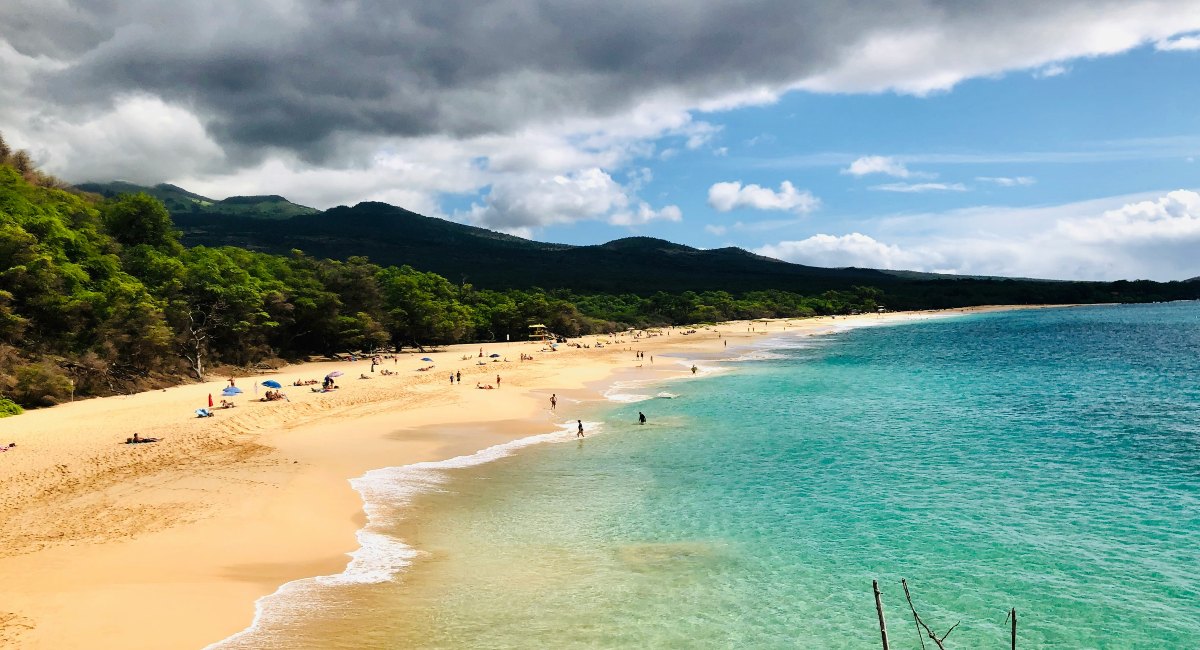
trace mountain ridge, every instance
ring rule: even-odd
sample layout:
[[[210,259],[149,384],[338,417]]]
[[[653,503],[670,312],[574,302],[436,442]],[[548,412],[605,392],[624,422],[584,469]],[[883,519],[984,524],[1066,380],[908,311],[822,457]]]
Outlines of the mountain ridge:
[[[161,201],[171,214],[186,213],[226,214],[255,219],[276,220],[287,219],[296,216],[320,213],[317,209],[296,204],[279,195],[232,196],[218,200],[194,193],[173,184],[160,183],[150,187],[119,180],[105,183],[88,182],[75,185],[77,189],[107,197],[140,192],[145,193]]]

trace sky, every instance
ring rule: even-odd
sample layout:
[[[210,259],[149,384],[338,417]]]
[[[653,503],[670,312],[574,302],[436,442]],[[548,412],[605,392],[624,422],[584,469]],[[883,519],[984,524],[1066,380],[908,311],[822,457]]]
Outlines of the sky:
[[[275,193],[317,209],[380,200],[425,214],[546,241],[588,245],[634,235],[658,237],[700,248],[737,247],[796,263],[1061,279],[1187,279],[1200,274],[1200,0],[738,0],[612,0],[602,3],[567,0],[268,0],[241,4],[196,0],[7,0],[0,4],[0,130],[11,145],[28,149],[43,168],[69,181],[169,182],[211,197]]]

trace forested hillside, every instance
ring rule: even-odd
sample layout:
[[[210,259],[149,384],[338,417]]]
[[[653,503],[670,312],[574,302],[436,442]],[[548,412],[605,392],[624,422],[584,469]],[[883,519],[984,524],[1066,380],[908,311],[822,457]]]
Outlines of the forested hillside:
[[[198,378],[213,364],[249,365],[273,357],[295,357],[400,344],[432,344],[525,337],[529,323],[540,322],[565,335],[644,325],[746,316],[797,315],[870,307],[877,292],[869,289],[808,298],[776,291],[735,297],[727,293],[582,296],[538,289],[482,290],[408,267],[381,267],[360,256],[341,261],[317,259],[299,251],[278,256],[231,247],[183,247],[163,203],[143,193],[107,198],[67,191],[28,164],[28,156],[5,151],[0,176],[0,388],[5,413],[15,410],[11,403],[27,406],[51,405],[74,397],[136,390]]]
[[[517,250],[546,274],[526,276],[518,283],[480,289],[469,280],[483,278],[478,257],[460,260],[445,276],[406,265],[381,266],[362,256],[323,260],[299,249],[280,255],[233,246],[184,246],[164,203],[145,193],[104,196],[72,189],[35,169],[27,153],[10,151],[0,138],[0,414],[11,414],[23,406],[51,405],[73,397],[125,392],[197,379],[216,363],[247,366],[268,360],[392,346],[525,338],[530,323],[544,323],[563,336],[636,327],[780,316],[804,316],[874,309],[881,303],[895,309],[983,304],[1162,300],[1200,297],[1200,283],[1082,283],[979,280],[913,280],[865,269],[812,269],[806,274],[821,288],[810,293],[783,290],[767,279],[794,277],[795,267],[737,250],[701,251],[656,240],[630,239],[592,247],[560,247],[568,256],[555,259],[553,246],[461,226],[449,230],[425,216],[405,221],[414,239],[452,232],[475,245],[489,241],[500,249]],[[539,281],[554,282],[569,268],[607,281],[611,291],[539,288]],[[370,231],[343,210],[273,222],[275,230],[298,219],[324,219],[369,240]],[[649,291],[631,280],[644,271],[684,278],[679,285],[696,290]],[[706,272],[718,262],[726,264],[726,274]],[[400,237],[403,228],[387,225]]]

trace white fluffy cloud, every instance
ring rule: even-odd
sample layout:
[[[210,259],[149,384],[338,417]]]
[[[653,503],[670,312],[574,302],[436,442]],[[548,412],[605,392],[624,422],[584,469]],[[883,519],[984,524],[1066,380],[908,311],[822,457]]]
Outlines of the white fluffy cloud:
[[[740,181],[715,183],[708,190],[708,204],[720,212],[726,212],[740,208],[749,208],[759,210],[787,211],[802,214],[810,212],[819,206],[820,201],[807,190],[800,191],[789,181],[783,181],[778,191],[754,184],[744,185]]]
[[[1052,63],[1032,72],[1035,79],[1043,79],[1051,78],[1067,74],[1071,69],[1070,67],[1060,63]]]
[[[905,164],[889,156],[870,155],[858,158],[851,163],[847,168],[843,169],[842,173],[859,177],[874,174],[883,174],[899,178],[911,178],[915,174],[906,168]],[[928,177],[923,174],[917,174],[916,177]]]
[[[869,189],[876,191],[881,191],[905,193],[946,192],[944,191],[960,192],[965,191],[969,188],[960,183],[910,183],[898,182],[871,186]]]
[[[1149,42],[1170,42],[1171,37],[1200,29],[1200,5],[1186,0],[1145,0],[1138,2],[1047,2],[1023,6],[1012,3],[975,3],[945,4],[921,3],[920,11],[925,21],[923,26],[901,25],[877,29],[846,45],[845,54],[825,69],[801,80],[796,87],[821,92],[874,92],[890,90],[919,95],[948,90],[965,79],[1000,73],[1009,70],[1032,70],[1077,57],[1094,57],[1116,54]],[[991,29],[998,24],[994,21],[1002,21],[1004,29]]]
[[[1127,204],[1117,209],[1107,211],[1098,217],[1059,221],[1055,230],[1069,240],[1090,244],[1123,246],[1128,245],[1168,245],[1177,244],[1200,245],[1200,195],[1193,191],[1178,190],[1156,199]]]
[[[926,267],[931,261],[922,254],[880,242],[869,236],[857,232],[840,236],[820,234],[798,241],[785,241],[759,248],[754,252],[771,257],[814,266],[838,268],[845,267],[861,267],[895,269],[910,269]]]
[[[609,216],[608,220],[610,224],[621,226],[632,226],[643,225],[652,221],[659,220],[677,222],[682,221],[682,211],[678,206],[668,205],[658,210],[654,210],[650,205],[641,201],[634,210],[629,210],[616,212]]]
[[[633,199],[625,187],[615,181],[609,174],[598,168],[594,168],[546,179],[524,176],[511,177],[493,185],[482,204],[477,203],[459,216],[475,224],[523,236],[530,236],[533,230],[546,225],[587,220],[602,220],[618,226],[636,226],[655,220],[678,221],[682,219],[681,210],[672,204],[656,210],[644,202]]]
[[[992,177],[980,176],[975,178],[976,181],[990,183],[1003,187],[1026,186],[1032,185],[1036,183],[1036,179],[1029,176],[1005,177]]]
[[[1160,51],[1183,51],[1200,50],[1200,35],[1194,34],[1179,36],[1175,38],[1159,40],[1155,44],[1155,48]]]
[[[945,214],[895,218],[893,223],[876,224],[886,236],[855,233],[844,235],[817,234],[802,240],[782,241],[755,249],[761,254],[803,264],[834,267],[855,266],[964,274],[1090,280],[1138,279],[1179,280],[1200,275],[1200,192],[1179,190],[1157,197],[1129,202],[1114,208],[1100,209],[1101,201],[1033,209],[970,209]],[[931,235],[928,231],[936,221],[941,234]]]

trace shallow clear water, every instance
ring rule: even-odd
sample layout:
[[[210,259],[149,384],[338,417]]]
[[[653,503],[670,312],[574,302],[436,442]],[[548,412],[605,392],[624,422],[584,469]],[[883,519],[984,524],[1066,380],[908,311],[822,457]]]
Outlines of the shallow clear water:
[[[893,648],[919,648],[899,581],[907,577],[921,616],[941,630],[961,620],[947,648],[1008,648],[1006,612],[1014,606],[1020,615],[1020,648],[1200,648],[1200,304],[1188,303],[999,313],[855,330],[821,338],[779,339],[722,372],[644,388],[647,396],[666,390],[680,397],[606,406],[584,418],[604,423],[585,441],[538,445],[485,465],[450,471],[432,494],[380,502],[375,523],[423,552],[393,581],[330,585],[307,593],[299,620],[271,626],[266,615],[254,647],[407,648],[875,648],[880,646],[870,581],[881,581]],[[650,424],[636,426],[637,411],[646,412]]]

